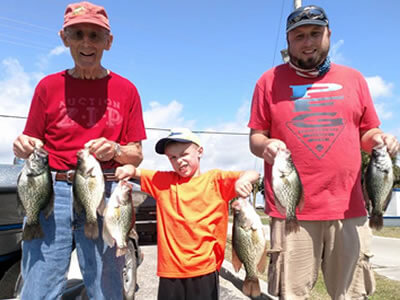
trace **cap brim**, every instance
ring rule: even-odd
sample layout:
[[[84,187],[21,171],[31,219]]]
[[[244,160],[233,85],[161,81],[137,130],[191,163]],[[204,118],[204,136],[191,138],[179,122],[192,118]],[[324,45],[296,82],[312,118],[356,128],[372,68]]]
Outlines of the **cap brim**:
[[[156,144],[155,149],[155,151],[159,154],[165,154],[165,148],[167,143],[172,141],[184,143],[194,143],[193,141],[185,139],[177,138],[173,138],[168,137],[160,139]]]
[[[78,18],[80,19],[71,20],[67,22],[67,23],[63,25],[63,29],[65,29],[67,27],[78,24],[83,24],[85,23],[97,25],[109,31],[111,30],[110,27],[103,23],[103,22],[95,20],[88,18],[89,19],[82,18]]]
[[[302,20],[290,26],[286,31],[286,33],[287,33],[296,28],[300,26],[307,25],[313,25],[324,26],[328,26],[328,24],[326,21],[320,20],[315,20],[305,19],[307,20]]]

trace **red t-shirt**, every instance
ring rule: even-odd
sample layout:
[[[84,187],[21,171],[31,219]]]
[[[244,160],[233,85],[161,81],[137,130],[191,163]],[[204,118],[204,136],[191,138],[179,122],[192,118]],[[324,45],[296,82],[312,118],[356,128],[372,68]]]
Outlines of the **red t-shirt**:
[[[174,172],[168,172],[141,170],[141,189],[155,198],[157,202],[157,231],[158,253],[158,266],[157,275],[161,277],[174,278],[184,278],[200,276],[219,270],[223,262],[227,235],[228,213],[228,202],[236,196],[234,185],[241,172],[230,171],[212,170],[198,176],[190,178],[182,178]]]
[[[292,155],[293,160],[299,172],[304,191],[304,207],[301,212],[297,211],[298,220],[330,220],[351,218],[367,215],[361,187],[361,175],[360,132],[378,127],[380,123],[376,114],[366,81],[358,71],[347,67],[332,64],[330,71],[321,77],[311,79],[298,76],[288,64],[284,64],[271,69],[262,75],[256,85],[253,97],[249,127],[258,130],[268,130],[270,138],[276,138],[285,142]],[[283,217],[277,210],[274,204],[274,198],[271,186],[271,165],[265,163],[266,213],[274,217]]]
[[[62,170],[74,169],[77,161],[76,152],[83,148],[84,144],[92,139],[103,137],[124,145],[130,142],[140,141],[146,138],[142,114],[142,110],[140,98],[136,88],[130,81],[112,72],[104,78],[95,80],[85,80],[72,78],[65,70],[48,76],[41,80],[37,86],[33,97],[27,122],[24,130],[24,134],[41,139],[45,142],[44,148],[49,152],[49,163],[51,168]],[[101,164],[104,170],[114,168],[119,164],[112,160]]]

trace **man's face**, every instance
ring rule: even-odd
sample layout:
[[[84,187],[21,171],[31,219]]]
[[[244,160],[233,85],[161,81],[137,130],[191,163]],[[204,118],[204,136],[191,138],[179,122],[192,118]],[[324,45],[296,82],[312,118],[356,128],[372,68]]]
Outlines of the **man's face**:
[[[304,25],[296,28],[289,32],[287,36],[288,48],[289,55],[292,63],[297,66],[303,69],[312,69],[320,65],[324,61],[328,54],[330,46],[330,37],[331,33],[327,26],[308,25]]]
[[[173,142],[166,145],[165,152],[173,168],[181,177],[185,177],[196,176],[200,174],[200,158],[202,154],[203,148],[196,145],[192,143],[183,143]]]
[[[101,60],[104,50],[109,50],[111,46],[113,37],[107,30],[97,25],[83,23],[85,24],[79,24],[68,26],[65,30],[60,32],[60,34],[65,46],[70,48],[70,52],[76,66],[82,69],[90,70],[101,66]]]

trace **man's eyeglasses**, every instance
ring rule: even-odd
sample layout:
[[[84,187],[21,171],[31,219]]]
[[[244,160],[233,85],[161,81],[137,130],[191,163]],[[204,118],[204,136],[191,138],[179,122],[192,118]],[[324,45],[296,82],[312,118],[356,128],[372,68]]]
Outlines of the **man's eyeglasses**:
[[[328,20],[324,12],[317,8],[311,8],[309,9],[300,11],[296,11],[291,14],[288,18],[287,23],[287,27],[296,23],[302,20],[307,19],[318,20],[322,20],[326,22],[326,24],[328,24]]]
[[[77,41],[81,41],[83,40],[86,35],[92,43],[98,43],[104,41],[109,34],[103,31],[84,31],[80,29],[75,29],[69,28],[65,30],[67,36],[73,40]]]

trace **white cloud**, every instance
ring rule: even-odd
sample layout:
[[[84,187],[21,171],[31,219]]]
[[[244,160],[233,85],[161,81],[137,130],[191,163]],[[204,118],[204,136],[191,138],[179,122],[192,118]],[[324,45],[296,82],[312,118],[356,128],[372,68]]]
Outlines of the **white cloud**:
[[[371,95],[374,100],[375,107],[379,117],[382,120],[387,120],[393,118],[393,110],[389,107],[391,103],[386,103],[381,100],[381,98],[390,97],[394,96],[392,92],[394,87],[393,83],[386,82],[379,76],[375,76],[371,77],[367,77],[365,78],[367,82]]]
[[[198,135],[204,147],[204,153],[201,163],[201,169],[203,172],[214,168],[218,168],[226,170],[240,170],[255,169],[261,173],[263,165],[261,160],[250,153],[248,142],[248,134],[249,130],[247,126],[249,107],[249,101],[245,102],[238,110],[236,115],[236,119],[228,123],[217,124],[214,126],[203,129],[193,127],[190,125],[196,123],[192,120],[184,120],[183,106],[178,101],[173,101],[168,104],[163,106],[155,102],[151,104],[150,109],[144,112],[146,128],[154,122],[161,128],[182,127],[188,127],[195,131],[199,131]],[[147,130],[148,139],[143,144],[144,160],[141,167],[150,169],[171,170],[170,164],[165,156],[156,154],[154,148],[156,143],[159,139],[168,135],[167,131]],[[230,133],[243,133],[243,135],[228,134]],[[152,119],[151,123],[149,118]]]
[[[1,75],[0,80],[0,114],[3,115],[0,119],[0,128],[3,128],[0,132],[0,163],[11,163],[13,158],[12,148],[12,144],[14,140],[22,131],[25,123],[25,119],[19,119],[4,117],[4,115],[9,116],[19,116],[26,117],[28,112],[30,103],[34,88],[37,82],[43,75],[38,73],[26,73],[17,59],[9,58],[2,61],[0,67],[0,71]]]
[[[392,92],[394,87],[393,83],[387,82],[386,82],[379,76],[375,76],[371,77],[366,77],[366,80],[368,84],[371,94],[372,98],[374,99],[382,97],[388,97],[392,96]]]
[[[49,55],[47,56],[57,56],[65,53],[69,53],[69,49],[67,47],[63,46],[58,46],[56,47],[50,51]]]
[[[384,103],[375,103],[374,105],[377,113],[380,119],[382,120],[386,120],[391,119],[393,115],[392,111],[388,110],[386,107]]]
[[[331,45],[330,52],[330,57],[331,61],[336,63],[339,64],[345,64],[346,62],[346,60],[341,52],[339,52],[339,50],[344,44],[344,40],[339,40],[339,41]]]
[[[69,49],[62,45],[61,45],[59,46],[58,46],[49,51],[46,55],[42,55],[38,60],[36,63],[36,66],[41,70],[46,70],[49,64],[52,57],[61,55],[65,53],[69,53]]]

